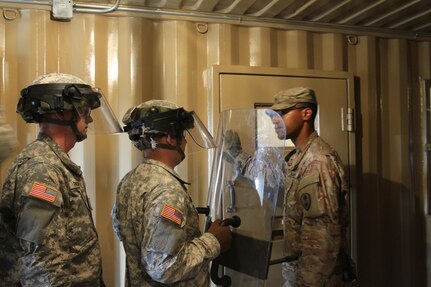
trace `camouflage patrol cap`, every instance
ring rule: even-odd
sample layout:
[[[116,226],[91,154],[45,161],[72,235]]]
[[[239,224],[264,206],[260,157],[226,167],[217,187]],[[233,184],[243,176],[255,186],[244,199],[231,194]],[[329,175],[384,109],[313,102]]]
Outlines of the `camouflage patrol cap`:
[[[290,108],[294,106],[299,103],[306,103],[317,104],[317,102],[314,91],[312,89],[301,87],[296,87],[278,92],[274,97],[276,102],[269,108],[275,110],[282,110]]]

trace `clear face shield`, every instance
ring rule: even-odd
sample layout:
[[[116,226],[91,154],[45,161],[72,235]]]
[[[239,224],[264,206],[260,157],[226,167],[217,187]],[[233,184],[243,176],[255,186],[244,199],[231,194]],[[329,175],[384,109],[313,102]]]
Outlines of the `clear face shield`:
[[[86,119],[90,116],[92,120],[89,126],[89,132],[96,134],[108,134],[121,133],[122,129],[119,123],[108,102],[102,93],[100,89],[94,88],[96,89],[92,89],[94,93],[84,94],[82,100],[78,101],[72,101],[73,105],[80,116]]]
[[[191,111],[190,114],[193,118],[193,127],[186,130],[192,141],[188,140],[187,148],[187,152],[196,152],[201,148],[208,149],[215,148],[216,144],[214,139],[203,123],[194,111]],[[186,138],[187,140],[187,135]]]
[[[143,150],[150,148],[181,149],[180,153],[185,154],[189,154],[204,149],[214,148],[216,145],[212,136],[194,111],[188,112],[182,108],[171,109],[170,107],[160,106],[153,106],[149,104],[131,108],[126,113],[123,118],[124,130],[128,133],[129,137],[138,149]],[[170,135],[179,138],[176,146],[163,144],[159,142],[153,141],[152,135]]]

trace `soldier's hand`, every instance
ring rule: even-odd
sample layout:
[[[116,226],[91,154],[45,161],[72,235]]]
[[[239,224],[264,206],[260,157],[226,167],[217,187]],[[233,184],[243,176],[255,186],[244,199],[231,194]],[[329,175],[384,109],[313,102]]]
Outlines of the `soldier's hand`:
[[[220,226],[221,220],[217,218],[211,225],[208,230],[208,232],[213,234],[216,237],[220,244],[221,248],[221,253],[225,252],[226,251],[230,248],[232,239],[231,231],[229,227],[227,226]]]

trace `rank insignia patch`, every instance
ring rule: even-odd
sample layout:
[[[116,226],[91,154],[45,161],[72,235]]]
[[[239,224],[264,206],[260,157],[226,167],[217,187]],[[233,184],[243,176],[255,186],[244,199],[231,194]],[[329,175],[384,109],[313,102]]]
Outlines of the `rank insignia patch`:
[[[172,205],[165,204],[161,212],[161,216],[181,226],[183,222],[184,217],[183,213],[179,210],[171,206]]]
[[[30,196],[38,198],[52,203],[53,202],[55,201],[57,195],[57,191],[43,184],[38,182],[34,182],[34,183],[31,190],[29,194]]]

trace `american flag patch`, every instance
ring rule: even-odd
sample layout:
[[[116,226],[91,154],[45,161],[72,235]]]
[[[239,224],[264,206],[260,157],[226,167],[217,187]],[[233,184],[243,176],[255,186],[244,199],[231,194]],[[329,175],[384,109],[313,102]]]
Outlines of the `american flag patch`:
[[[184,219],[183,213],[177,209],[171,206],[172,205],[165,204],[163,207],[161,214],[161,216],[181,226],[183,222],[183,217]]]
[[[29,195],[46,201],[51,202],[51,203],[55,201],[57,195],[57,191],[45,185],[35,181],[29,194]]]

